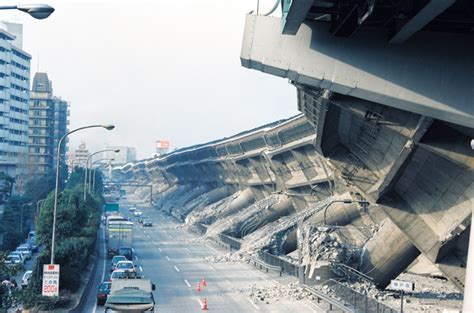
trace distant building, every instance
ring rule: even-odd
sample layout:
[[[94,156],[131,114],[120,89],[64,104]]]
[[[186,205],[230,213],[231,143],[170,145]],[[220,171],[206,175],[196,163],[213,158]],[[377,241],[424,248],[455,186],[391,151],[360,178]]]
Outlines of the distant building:
[[[47,74],[38,72],[34,77],[30,98],[29,113],[29,167],[32,174],[42,175],[55,168],[57,160],[57,146],[61,137],[67,133],[68,127],[69,106],[67,102],[53,95],[52,83],[49,79]],[[67,149],[67,140],[61,145],[60,158],[64,162]]]
[[[105,145],[103,150],[107,149],[114,150],[120,150],[120,152],[116,153],[112,151],[110,151],[104,152],[100,158],[114,159],[115,160],[111,163],[115,165],[124,164],[137,160],[137,155],[136,148],[132,147],[122,146],[113,146]],[[96,158],[99,159],[99,157]]]
[[[78,166],[79,167],[86,167],[86,163],[89,156],[89,151],[86,147],[86,145],[83,141],[75,151],[74,150],[72,165],[74,167]]]
[[[4,23],[0,23],[0,172],[5,173],[14,178],[18,178],[19,183],[26,169],[28,158],[28,106],[30,95],[29,91],[30,73],[30,65],[31,55],[22,50],[22,24]]]

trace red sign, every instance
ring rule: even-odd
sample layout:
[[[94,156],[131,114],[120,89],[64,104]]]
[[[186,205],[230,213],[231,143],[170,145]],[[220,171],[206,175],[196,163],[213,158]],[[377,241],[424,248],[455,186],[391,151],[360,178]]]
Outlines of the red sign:
[[[167,140],[157,140],[156,143],[156,147],[160,149],[168,149],[170,146],[170,142]]]

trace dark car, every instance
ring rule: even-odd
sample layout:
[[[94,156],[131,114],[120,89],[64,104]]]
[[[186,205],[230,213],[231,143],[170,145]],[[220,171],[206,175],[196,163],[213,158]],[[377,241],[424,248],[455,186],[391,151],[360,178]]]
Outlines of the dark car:
[[[96,295],[97,303],[99,305],[104,305],[110,292],[111,286],[111,282],[102,282],[98,287]]]
[[[143,224],[144,220],[149,219],[147,216],[143,215],[142,215],[138,217],[138,222],[141,224]]]
[[[119,255],[121,255],[125,256],[128,260],[133,261],[133,249],[130,247],[120,247],[119,250]]]
[[[153,225],[153,223],[151,219],[144,219],[142,223],[143,226],[146,227],[152,227]]]

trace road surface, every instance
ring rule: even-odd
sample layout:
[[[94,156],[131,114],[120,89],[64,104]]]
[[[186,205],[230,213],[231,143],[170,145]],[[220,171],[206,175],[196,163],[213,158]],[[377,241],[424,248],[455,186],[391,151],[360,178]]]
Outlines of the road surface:
[[[206,299],[209,311],[220,312],[319,312],[324,311],[324,307],[318,307],[316,302],[306,300],[276,299],[252,300],[249,296],[253,286],[260,289],[265,287],[272,288],[281,284],[286,285],[290,282],[295,282],[294,278],[286,276],[280,277],[275,273],[266,274],[248,265],[237,263],[210,263],[203,258],[212,255],[220,255],[227,252],[218,250],[201,240],[197,240],[196,236],[180,229],[175,221],[153,208],[139,207],[154,223],[153,227],[143,227],[135,220],[133,245],[136,265],[147,278],[151,279],[156,286],[154,294],[156,304],[155,311],[175,313],[180,312],[196,312],[201,311],[204,299]],[[97,287],[102,277],[108,280],[110,261],[103,258],[106,250],[102,239],[98,270],[95,276],[95,282],[92,286]],[[103,307],[96,306],[95,297],[96,287],[89,291],[85,312],[103,312]],[[120,209],[127,217],[131,216],[126,209]],[[197,291],[197,282],[201,282],[201,292]],[[202,277],[207,281],[207,286],[202,286]],[[122,203],[121,207],[125,207],[128,203]]]

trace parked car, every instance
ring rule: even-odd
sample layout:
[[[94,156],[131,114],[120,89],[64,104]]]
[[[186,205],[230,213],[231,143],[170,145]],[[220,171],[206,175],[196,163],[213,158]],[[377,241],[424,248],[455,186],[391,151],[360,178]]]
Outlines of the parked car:
[[[142,225],[145,227],[152,227],[153,225],[153,223],[151,219],[144,219]]]
[[[36,237],[36,231],[30,231],[28,234],[28,239],[30,239],[32,237]]]
[[[32,255],[32,251],[29,245],[21,245],[15,249],[17,250],[15,251],[25,252],[26,258],[27,260],[31,259]]]
[[[26,240],[25,243],[29,244],[31,247],[33,253],[39,252],[38,251],[38,244],[37,246],[35,237],[31,237],[31,238]]]
[[[24,264],[26,262],[26,258],[24,252],[17,251],[13,251],[8,254],[10,255],[16,255],[20,257],[21,259],[21,264]]]
[[[25,272],[22,278],[21,283],[22,288],[25,289],[27,286],[32,275],[32,271],[30,270],[29,270]]]
[[[133,261],[133,249],[129,247],[120,247],[119,250],[119,255],[122,255],[126,257],[127,259],[128,260]]]
[[[141,216],[143,213],[143,212],[139,210],[135,210],[133,213],[134,216],[137,217]]]
[[[5,265],[9,267],[17,265],[23,265],[21,257],[17,255],[8,255],[6,258],[6,260],[4,262]]]
[[[119,261],[116,265],[115,269],[118,270],[122,270],[127,271],[136,272],[136,269],[134,263],[131,261],[127,260],[125,261]]]
[[[115,255],[112,259],[111,263],[111,267],[110,271],[111,271],[115,270],[116,264],[120,261],[125,261],[128,259],[125,256],[121,255]]]
[[[136,207],[132,206],[130,206],[129,209],[129,211],[133,213],[136,209]]]
[[[111,286],[111,282],[109,282],[103,281],[98,287],[96,295],[97,304],[100,305],[104,305],[110,292]]]

